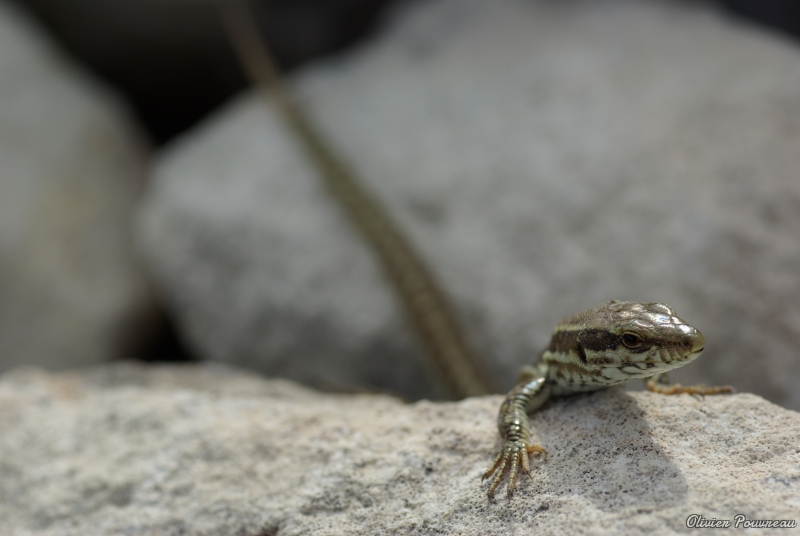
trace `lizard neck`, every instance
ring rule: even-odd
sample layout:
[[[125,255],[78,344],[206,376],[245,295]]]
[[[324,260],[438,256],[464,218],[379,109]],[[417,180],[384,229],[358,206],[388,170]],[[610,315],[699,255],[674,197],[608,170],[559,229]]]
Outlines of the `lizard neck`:
[[[593,371],[572,362],[568,356],[560,356],[546,350],[542,356],[542,362],[546,369],[546,378],[551,387],[552,396],[565,396],[578,393],[596,391],[607,387],[611,384],[604,382],[602,377],[597,371]]]

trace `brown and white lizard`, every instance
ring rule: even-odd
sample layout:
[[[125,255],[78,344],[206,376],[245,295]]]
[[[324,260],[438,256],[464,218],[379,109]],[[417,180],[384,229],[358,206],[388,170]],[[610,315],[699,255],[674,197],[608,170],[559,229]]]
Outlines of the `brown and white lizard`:
[[[489,487],[490,498],[508,472],[508,497],[513,494],[519,469],[530,475],[529,453],[545,453],[543,448],[530,442],[530,428],[527,413],[539,408],[550,397],[597,390],[637,378],[653,377],[647,383],[648,389],[666,394],[687,393],[711,394],[734,391],[729,387],[718,388],[666,386],[664,373],[694,360],[702,352],[704,341],[699,331],[685,323],[666,305],[612,301],[566,319],[556,328],[549,347],[541,355],[538,363],[521,371],[519,383],[507,396],[500,410],[498,425],[505,444],[484,479],[496,474]],[[443,388],[454,398],[492,393],[492,382],[469,346],[446,295],[408,239],[376,198],[370,194],[320,134],[312,121],[294,101],[282,82],[269,50],[260,37],[249,11],[247,0],[225,2],[222,13],[229,37],[248,75],[276,104],[287,125],[294,133],[320,171],[320,175],[362,236],[372,247],[393,284],[411,326],[427,349],[428,363]]]
[[[516,487],[519,469],[530,476],[529,454],[546,455],[545,449],[531,442],[528,414],[542,406],[549,398],[599,390],[639,378],[645,379],[648,390],[664,394],[688,393],[706,395],[735,392],[730,386],[718,387],[668,385],[666,372],[694,361],[703,352],[705,341],[700,332],[677,316],[674,310],[665,304],[624,302],[613,300],[565,319],[555,328],[549,345],[532,366],[526,366],[521,370],[518,383],[507,395],[499,411],[498,426],[504,445],[490,468],[483,476],[483,480],[494,475],[488,489],[490,500],[507,473],[508,477],[507,493],[510,500]]]

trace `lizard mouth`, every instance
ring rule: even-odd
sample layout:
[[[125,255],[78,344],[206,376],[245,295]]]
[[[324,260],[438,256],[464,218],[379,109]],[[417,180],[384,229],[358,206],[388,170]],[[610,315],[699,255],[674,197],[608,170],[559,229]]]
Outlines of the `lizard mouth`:
[[[686,355],[683,359],[684,360],[693,360],[700,356],[705,348],[701,348],[699,349],[694,351]]]
[[[663,364],[668,365],[674,363],[684,363],[695,359],[704,351],[704,345],[697,348],[666,347],[659,349],[654,358],[651,358],[644,361],[646,363]]]
[[[689,353],[684,354],[678,353],[678,347],[664,347],[659,350],[658,357],[634,361],[610,363],[604,363],[603,366],[616,368],[635,367],[643,371],[652,371],[653,369],[668,368],[675,368],[676,365],[682,365],[695,359],[703,352],[704,347],[699,348]]]

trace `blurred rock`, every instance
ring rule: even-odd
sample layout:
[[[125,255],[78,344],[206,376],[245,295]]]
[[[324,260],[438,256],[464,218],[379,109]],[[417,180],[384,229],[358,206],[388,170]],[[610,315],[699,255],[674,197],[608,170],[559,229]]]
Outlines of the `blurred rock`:
[[[447,0],[419,4],[400,13],[376,43],[302,72],[291,80],[304,104],[372,190],[386,202],[453,295],[473,342],[507,388],[519,366],[533,359],[560,318],[609,299],[667,302],[706,335],[706,355],[674,375],[684,383],[731,384],[791,408],[800,408],[800,201],[800,50],[777,38],[752,30],[695,4],[656,1],[550,2],[513,1],[491,6],[479,1]],[[415,397],[436,395],[422,380],[422,371],[389,292],[373,259],[320,186],[314,170],[268,107],[255,96],[241,98],[160,155],[141,221],[142,240],[185,336],[201,355],[312,383],[366,384]]]
[[[58,375],[19,370],[0,377],[0,514],[5,535],[69,535],[105,534],[190,535],[425,534],[497,535],[502,534],[684,534],[689,515],[731,520],[739,513],[750,519],[796,519],[800,501],[796,492],[800,415],[747,394],[701,398],[612,391],[557,401],[533,417],[534,430],[550,455],[533,466],[532,479],[523,478],[514,499],[507,503],[503,493],[491,504],[480,478],[500,444],[494,423],[501,396],[474,398],[457,403],[421,402],[407,406],[387,396],[324,396],[281,381],[267,381],[215,367],[145,368],[124,365]]]
[[[217,2],[210,0],[20,0],[34,11],[72,54],[124,92],[157,142],[162,142],[185,130],[246,85],[221,26]],[[269,0],[252,3],[257,20],[282,66],[291,68],[312,58],[341,49],[370,30],[388,0]]]
[[[154,310],[152,296],[132,248],[131,215],[145,176],[146,148],[117,99],[69,62],[20,12],[5,3],[0,3],[0,371],[22,363],[58,368],[95,363],[130,355],[152,329]]]

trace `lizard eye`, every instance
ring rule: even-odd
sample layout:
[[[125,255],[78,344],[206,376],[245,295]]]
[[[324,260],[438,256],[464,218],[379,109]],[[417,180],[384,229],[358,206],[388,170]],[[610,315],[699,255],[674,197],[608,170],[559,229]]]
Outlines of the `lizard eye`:
[[[636,334],[632,332],[627,332],[622,335],[621,340],[624,345],[629,348],[633,348],[637,346],[641,342],[641,338]]]

